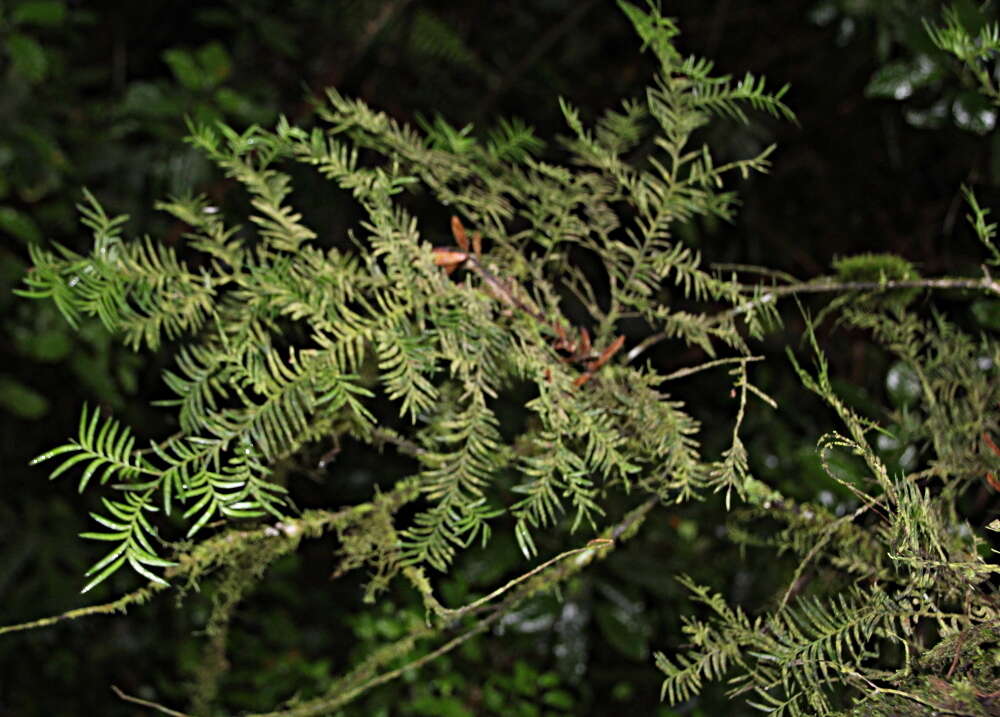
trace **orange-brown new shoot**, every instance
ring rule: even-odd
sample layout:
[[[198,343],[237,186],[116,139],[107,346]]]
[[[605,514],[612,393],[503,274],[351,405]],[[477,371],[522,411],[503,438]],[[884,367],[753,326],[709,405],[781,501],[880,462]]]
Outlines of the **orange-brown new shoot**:
[[[584,327],[580,327],[580,339],[579,354],[585,357],[590,355],[592,348],[591,341],[588,330]]]
[[[992,439],[988,433],[984,432],[982,436],[983,440],[995,455],[1000,456],[1000,449]],[[987,472],[985,478],[988,484],[995,490],[1000,491],[1000,480],[991,472]]]
[[[444,247],[437,247],[432,250],[435,265],[443,267],[449,275],[457,269],[458,267],[469,259],[468,253],[456,251],[450,248]]]
[[[596,358],[590,359],[593,347],[590,335],[586,328],[580,327],[578,340],[572,340],[567,331],[561,324],[550,321],[519,299],[513,289],[488,271],[478,262],[482,252],[482,235],[478,232],[473,232],[471,241],[460,219],[454,214],[451,218],[451,231],[457,247],[436,247],[432,249],[434,264],[443,268],[449,275],[463,265],[481,277],[491,295],[512,309],[519,309],[546,325],[555,333],[556,339],[552,345],[555,350],[570,354],[562,359],[569,363],[585,362],[584,371],[574,382],[575,387],[582,386],[621,349],[625,341],[625,336],[619,336]],[[547,381],[552,381],[551,370],[546,370],[545,376]]]
[[[595,373],[616,353],[621,349],[625,341],[625,336],[619,336],[612,344],[607,347],[597,359],[591,361],[586,364],[586,371],[574,381],[574,386],[579,387],[583,385],[592,378]],[[587,339],[589,344],[589,335]]]
[[[592,361],[587,364],[587,370],[593,372],[597,370],[606,363],[616,353],[621,349],[625,341],[625,336],[619,336],[598,358]]]
[[[462,223],[458,217],[453,215],[451,218],[451,228],[453,236],[457,244],[463,251],[467,252],[469,248],[469,241]]]

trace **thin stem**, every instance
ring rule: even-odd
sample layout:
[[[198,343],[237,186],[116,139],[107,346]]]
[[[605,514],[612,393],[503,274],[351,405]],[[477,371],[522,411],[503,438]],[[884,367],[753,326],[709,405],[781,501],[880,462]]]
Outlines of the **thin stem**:
[[[429,653],[398,667],[373,676],[369,676],[381,666],[411,652],[416,640],[430,637],[455,625],[454,621],[437,628],[422,625],[413,629],[409,635],[376,651],[371,657],[350,673],[332,684],[325,696],[298,705],[290,709],[256,715],[252,717],[309,717],[329,714],[373,688],[393,680],[449,652],[474,636],[480,634],[525,600],[539,591],[562,581],[586,567],[595,557],[602,556],[617,546],[619,542],[630,538],[652,508],[660,502],[655,496],[646,500],[619,522],[605,530],[598,544],[574,550],[568,553],[588,553],[573,560],[564,560],[567,554],[563,554],[507,585],[504,589],[517,586],[507,598],[490,610],[488,614],[466,630]],[[456,611],[470,614],[484,610],[483,600],[479,600]],[[441,605],[434,599],[434,604]]]
[[[771,287],[758,297],[717,315],[709,321],[709,325],[717,325],[752,311],[762,305],[775,302],[782,297],[808,293],[827,293],[857,291],[885,291],[908,288],[943,289],[964,289],[985,291],[1000,295],[1000,282],[995,281],[984,266],[984,276],[979,279],[948,277],[932,279],[842,282],[825,279],[786,286]],[[659,332],[648,337],[625,355],[628,364],[654,345],[668,338],[667,332]],[[761,285],[743,285],[740,290],[747,293],[759,291]]]
[[[711,269],[719,271],[731,271],[757,274],[772,277],[791,284],[803,283],[798,278],[786,272],[753,265],[737,263],[711,263]]]
[[[163,714],[169,715],[172,717],[194,717],[186,713],[174,710],[166,707],[158,703],[129,695],[114,685],[111,686],[112,691],[121,699],[125,701],[155,710]]]
[[[487,603],[500,596],[512,588],[552,566],[568,558],[586,551],[610,547],[613,542],[603,542],[563,552],[503,585],[487,595],[472,602],[460,608],[453,609],[444,607],[431,593],[425,592],[426,580],[419,581],[418,589],[422,592],[425,599],[425,605],[435,612],[438,616],[446,620],[454,620],[473,612]]]
[[[60,614],[22,623],[4,626],[0,626],[0,635],[37,628],[47,627],[63,621],[99,614],[112,614],[118,612],[124,613],[129,605],[136,604],[141,604],[149,600],[158,592],[166,589],[167,585],[151,582],[145,586],[125,595],[118,599],[107,603],[69,610]]]

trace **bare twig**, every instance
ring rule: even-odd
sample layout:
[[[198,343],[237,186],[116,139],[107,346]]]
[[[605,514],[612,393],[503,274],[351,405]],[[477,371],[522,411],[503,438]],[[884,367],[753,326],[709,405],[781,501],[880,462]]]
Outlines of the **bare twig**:
[[[169,715],[172,717],[194,717],[186,713],[174,710],[166,707],[158,703],[129,695],[114,685],[111,686],[112,691],[121,699],[125,701],[155,710],[163,714]]]

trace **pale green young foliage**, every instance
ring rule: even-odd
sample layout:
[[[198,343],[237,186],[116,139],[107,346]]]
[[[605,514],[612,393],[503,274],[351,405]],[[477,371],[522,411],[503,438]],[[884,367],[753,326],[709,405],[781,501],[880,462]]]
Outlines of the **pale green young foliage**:
[[[973,192],[967,187],[963,187],[962,191],[971,212],[967,217],[978,238],[990,254],[989,265],[994,266],[1000,266],[1000,253],[997,249],[994,242],[997,232],[997,223],[987,221],[990,210],[980,206]]]
[[[937,47],[955,57],[961,64],[964,70],[973,77],[979,91],[995,104],[1000,104],[1000,91],[994,78],[997,53],[1000,53],[1000,23],[984,23],[977,33],[972,33],[963,24],[959,11],[954,5],[945,9],[943,16],[943,25],[939,26],[924,20],[924,26],[931,40]]]
[[[348,434],[362,441],[379,441],[372,401],[389,400],[411,429],[406,439],[418,445],[424,510],[399,533],[397,560],[446,569],[458,548],[490,536],[490,521],[508,511],[516,520],[516,535],[526,555],[535,553],[534,533],[572,515],[568,528],[594,527],[604,514],[599,496],[611,486],[640,487],[669,499],[690,498],[707,486],[741,489],[748,476],[738,435],[722,462],[704,462],[699,453],[696,421],[661,389],[656,371],[627,366],[616,357],[592,376],[585,365],[617,339],[623,318],[641,318],[651,330],[706,350],[748,353],[734,314],[722,321],[661,305],[656,298],[665,283],[691,299],[735,304],[743,299],[731,283],[702,269],[699,255],[672,239],[673,224],[703,213],[728,217],[735,197],[721,190],[725,176],[765,170],[772,147],[752,158],[719,165],[707,146],[691,146],[691,135],[715,114],[746,122],[745,105],[791,119],[791,112],[755,78],[713,77],[708,62],[681,58],[671,49],[669,20],[621,3],[661,62],[661,73],[644,100],[629,100],[588,129],[568,102],[561,104],[572,135],[564,140],[571,162],[561,166],[534,157],[543,145],[521,121],[502,121],[482,142],[469,127],[453,129],[443,117],[424,123],[424,134],[331,89],[316,110],[329,127],[304,130],[282,120],[274,131],[191,125],[190,141],[247,191],[252,209],[248,228],[230,225],[204,197],[176,197],[158,205],[191,228],[181,249],[121,237],[125,217],[109,217],[90,194],[80,211],[96,242],[89,256],[35,248],[25,295],[52,298],[71,322],[92,314],[137,350],[177,341],[175,361],[163,378],[175,397],[159,403],[176,410],[180,433],[137,449],[134,435],[97,411],[83,414],[80,437],[39,458],[64,457],[53,476],[88,460],[83,486],[100,465],[102,482],[126,491],[128,502],[109,504],[102,540],[117,541],[111,556],[97,565],[97,583],[126,562],[147,576],[161,540],[145,513],[180,509],[190,538],[216,518],[282,517],[292,508],[284,487],[270,478],[270,466],[319,439]],[[293,205],[288,161],[309,165],[355,198],[367,216],[353,240],[357,251],[322,246]],[[426,193],[485,237],[486,253],[456,281],[439,268],[430,247],[447,241],[445,227],[421,225],[396,198],[402,192]],[[505,444],[491,402],[511,385],[533,383],[537,395],[527,406],[534,419],[514,443]],[[577,339],[578,329],[563,316],[568,295],[588,314],[594,353],[567,361],[554,346],[560,334]],[[571,260],[572,251],[585,250],[603,262],[607,280],[603,285]],[[739,317],[759,332],[760,311]],[[512,500],[504,496],[510,475],[516,475]],[[360,150],[382,158],[360,164]],[[640,142],[656,149],[635,156]]]

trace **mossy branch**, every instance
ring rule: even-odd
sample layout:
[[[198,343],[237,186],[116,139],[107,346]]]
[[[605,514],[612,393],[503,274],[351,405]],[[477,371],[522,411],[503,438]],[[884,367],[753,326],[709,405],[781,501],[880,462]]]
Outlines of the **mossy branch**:
[[[176,581],[184,580],[189,587],[221,566],[232,564],[237,557],[254,549],[257,544],[281,541],[284,546],[280,552],[288,552],[295,549],[302,537],[316,538],[334,529],[343,529],[364,519],[366,515],[378,508],[394,511],[417,497],[418,491],[416,481],[403,481],[392,490],[379,495],[375,500],[338,511],[311,510],[304,513],[301,518],[286,520],[251,530],[230,529],[201,542],[188,551],[176,555],[176,566],[166,571],[166,578]],[[141,605],[172,586],[168,583],[150,581],[148,584],[111,602],[71,610],[61,614],[22,623],[0,626],[0,635],[51,626],[63,621],[104,614],[125,613],[130,605]]]

